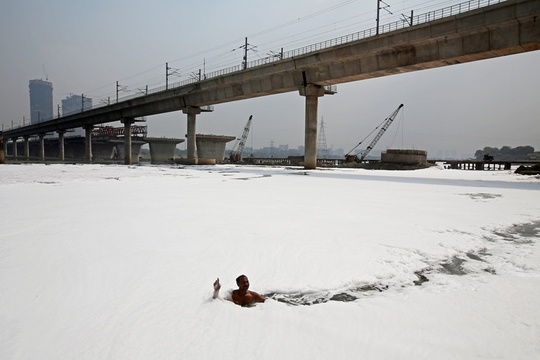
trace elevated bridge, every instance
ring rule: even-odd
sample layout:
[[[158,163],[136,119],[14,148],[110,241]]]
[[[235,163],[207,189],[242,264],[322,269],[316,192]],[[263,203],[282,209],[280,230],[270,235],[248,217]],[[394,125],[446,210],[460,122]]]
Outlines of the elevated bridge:
[[[437,11],[416,16],[409,23],[402,21],[294,50],[284,54],[283,58],[276,60],[269,58],[249,65],[246,69],[236,68],[225,69],[208,75],[205,80],[185,82],[154,90],[147,95],[126,99],[117,103],[39,123],[5,131],[4,138],[13,140],[53,132],[63,133],[68,129],[80,127],[86,128],[87,160],[91,161],[91,130],[94,125],[121,120],[124,124],[126,137],[135,118],[180,110],[187,114],[187,141],[188,159],[193,165],[197,163],[195,147],[196,115],[208,110],[207,106],[273,94],[297,91],[305,98],[305,168],[316,168],[317,116],[318,98],[336,92],[332,85],[400,73],[427,69],[480,60],[540,49],[540,0],[473,0]],[[130,163],[132,159],[126,158],[126,163]]]

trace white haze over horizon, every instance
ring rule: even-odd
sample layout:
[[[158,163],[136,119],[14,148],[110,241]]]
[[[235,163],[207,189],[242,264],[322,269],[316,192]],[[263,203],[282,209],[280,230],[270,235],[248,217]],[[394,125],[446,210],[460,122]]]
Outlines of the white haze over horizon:
[[[0,359],[263,359],[535,359],[540,357],[540,178],[503,171],[448,170],[440,166],[414,171],[372,171],[360,169],[315,169],[224,165],[212,166],[26,165],[0,165]],[[235,287],[234,279],[243,272],[250,278],[251,289],[269,297],[267,302],[245,309],[223,299],[212,300],[212,282],[219,276],[223,295]]]

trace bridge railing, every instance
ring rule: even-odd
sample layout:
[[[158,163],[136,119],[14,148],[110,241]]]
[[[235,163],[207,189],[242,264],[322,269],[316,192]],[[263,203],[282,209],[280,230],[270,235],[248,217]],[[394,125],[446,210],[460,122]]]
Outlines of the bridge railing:
[[[430,22],[488,6],[507,1],[508,0],[471,0],[466,2],[461,3],[444,8],[414,16],[410,19],[401,19],[397,21],[379,26],[379,34],[387,33],[412,26]],[[332,47],[371,37],[377,35],[377,27],[372,28],[346,35],[336,38],[313,44],[300,48],[288,51],[283,54],[283,58],[289,58]],[[260,59],[249,63],[250,67],[261,65],[270,62],[272,57]]]

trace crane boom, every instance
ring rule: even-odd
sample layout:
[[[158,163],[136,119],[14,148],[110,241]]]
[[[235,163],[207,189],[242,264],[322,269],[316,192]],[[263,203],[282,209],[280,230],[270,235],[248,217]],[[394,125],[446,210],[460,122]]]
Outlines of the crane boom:
[[[374,138],[371,142],[366,148],[360,155],[358,162],[360,162],[364,160],[364,159],[369,153],[380,139],[384,133],[388,128],[396,117],[399,112],[404,105],[400,104],[398,108],[385,120],[384,124],[381,129]]]
[[[234,146],[232,151],[230,155],[230,160],[236,162],[241,160],[241,156],[249,133],[252,119],[252,115],[250,115],[249,119],[244,127],[242,135],[238,143]]]

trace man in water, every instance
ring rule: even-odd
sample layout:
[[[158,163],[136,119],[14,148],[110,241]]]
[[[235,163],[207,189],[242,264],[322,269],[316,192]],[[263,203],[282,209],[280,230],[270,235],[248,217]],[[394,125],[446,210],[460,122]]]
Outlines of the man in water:
[[[249,281],[246,275],[240,275],[236,280],[237,286],[238,284],[238,289],[232,291],[232,299],[235,304],[243,306],[251,306],[257,302],[265,302],[265,298],[259,294],[253,291],[248,290],[249,288]],[[214,293],[213,297],[216,298],[218,297],[221,286],[218,279],[214,283]]]

